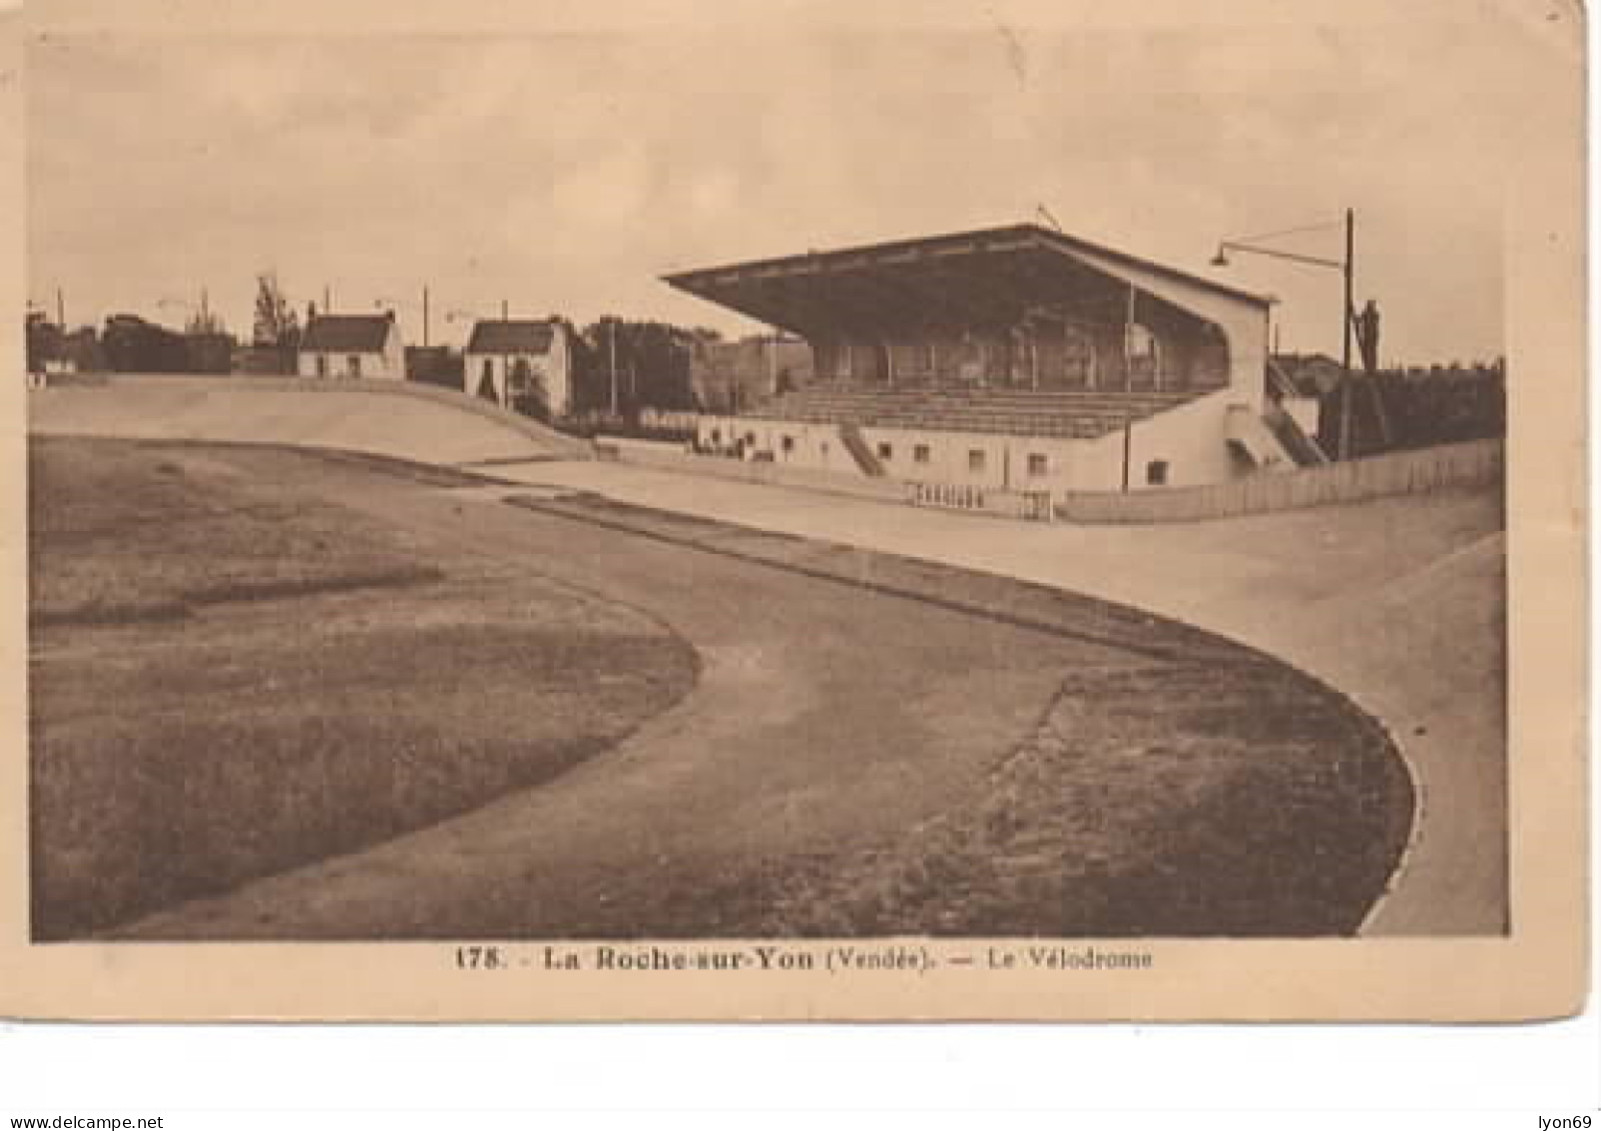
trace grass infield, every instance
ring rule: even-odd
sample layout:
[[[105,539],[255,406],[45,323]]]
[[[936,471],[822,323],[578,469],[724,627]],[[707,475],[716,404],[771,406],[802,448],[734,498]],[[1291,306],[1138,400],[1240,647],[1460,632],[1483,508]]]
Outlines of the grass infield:
[[[200,448],[35,439],[30,450],[32,911],[36,939],[78,937],[186,899],[226,891],[241,882],[352,851],[467,811],[513,789],[539,784],[614,742],[688,692],[698,667],[693,650],[650,618],[516,572],[446,571],[407,545],[400,534],[347,511],[244,477]]]

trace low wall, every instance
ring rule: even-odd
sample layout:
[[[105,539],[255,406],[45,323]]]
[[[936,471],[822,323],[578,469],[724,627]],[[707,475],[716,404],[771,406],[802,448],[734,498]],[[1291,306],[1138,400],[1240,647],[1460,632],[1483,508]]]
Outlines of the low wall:
[[[1056,501],[1056,515],[1066,521],[1094,524],[1179,522],[1231,517],[1460,487],[1482,486],[1502,481],[1504,460],[1504,441],[1484,440],[1390,454],[1283,473],[1261,474],[1214,485],[1129,492],[1071,492]]]
[[[774,463],[691,454],[676,444],[606,438],[596,442],[604,459],[613,450],[620,461],[658,468],[743,482],[792,487],[882,501],[902,502],[906,501],[906,485],[898,481],[811,469],[794,468]]]
[[[1374,498],[1500,483],[1504,459],[1504,441],[1488,440],[1397,453],[1289,472],[1265,473],[1214,485],[1121,492],[1072,492],[1056,498],[1054,517],[1083,524],[1132,524],[1196,521],[1359,501]],[[1038,492],[1012,492],[936,484],[920,484],[769,463],[691,454],[677,444],[609,438],[599,442],[603,458],[743,482],[787,486],[875,500],[989,513],[1049,521]]]

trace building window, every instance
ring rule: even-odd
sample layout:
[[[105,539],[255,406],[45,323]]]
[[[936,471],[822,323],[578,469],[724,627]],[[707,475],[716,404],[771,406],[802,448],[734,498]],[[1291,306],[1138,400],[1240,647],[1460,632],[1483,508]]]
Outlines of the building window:
[[[927,464],[930,460],[930,449],[928,445],[924,444],[919,444],[914,446],[913,458],[915,463],[920,464]]]
[[[968,454],[968,465],[970,472],[981,472],[985,470],[986,462],[986,453],[981,449],[971,449]]]
[[[1040,453],[1030,453],[1028,457],[1027,465],[1029,477],[1045,477],[1049,471],[1049,461],[1047,455]]]
[[[1146,480],[1148,485],[1156,486],[1167,485],[1169,472],[1169,463],[1164,460],[1156,460],[1148,462],[1146,470]]]
[[[316,376],[320,378],[326,378],[328,375],[328,358],[326,354],[316,354]]]
[[[879,459],[887,461],[891,459],[893,454],[893,449],[891,444],[887,442],[880,442],[877,446],[877,454]]]
[[[361,375],[361,357],[357,354],[351,354],[347,356],[347,375],[353,378],[359,378]]]
[[[792,436],[784,435],[781,439],[781,448],[784,453],[791,453],[794,449],[794,440]]]
[[[721,442],[720,428],[713,428],[710,433],[711,442],[715,445]]]

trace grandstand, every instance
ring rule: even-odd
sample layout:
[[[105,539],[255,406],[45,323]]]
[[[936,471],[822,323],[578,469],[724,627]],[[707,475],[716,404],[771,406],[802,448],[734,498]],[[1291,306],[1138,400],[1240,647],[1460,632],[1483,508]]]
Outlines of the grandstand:
[[[1037,225],[1026,224],[673,273],[669,284],[804,338],[813,352],[812,374],[788,390],[700,421],[697,441],[703,450],[814,469],[1006,490],[1111,490],[1215,483],[1262,470],[1282,470],[1322,459],[1320,452],[1267,388],[1268,299]]]

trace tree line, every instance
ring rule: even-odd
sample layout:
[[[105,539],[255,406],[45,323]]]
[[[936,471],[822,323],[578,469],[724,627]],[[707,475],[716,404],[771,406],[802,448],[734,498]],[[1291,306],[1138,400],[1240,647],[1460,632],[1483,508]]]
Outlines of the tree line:
[[[1506,436],[1506,367],[1504,357],[1488,362],[1438,364],[1387,369],[1354,379],[1352,389],[1352,451],[1358,455],[1376,454],[1386,450],[1411,449],[1451,443]],[[1337,450],[1342,393],[1336,386],[1321,396],[1319,440],[1328,452]]]

